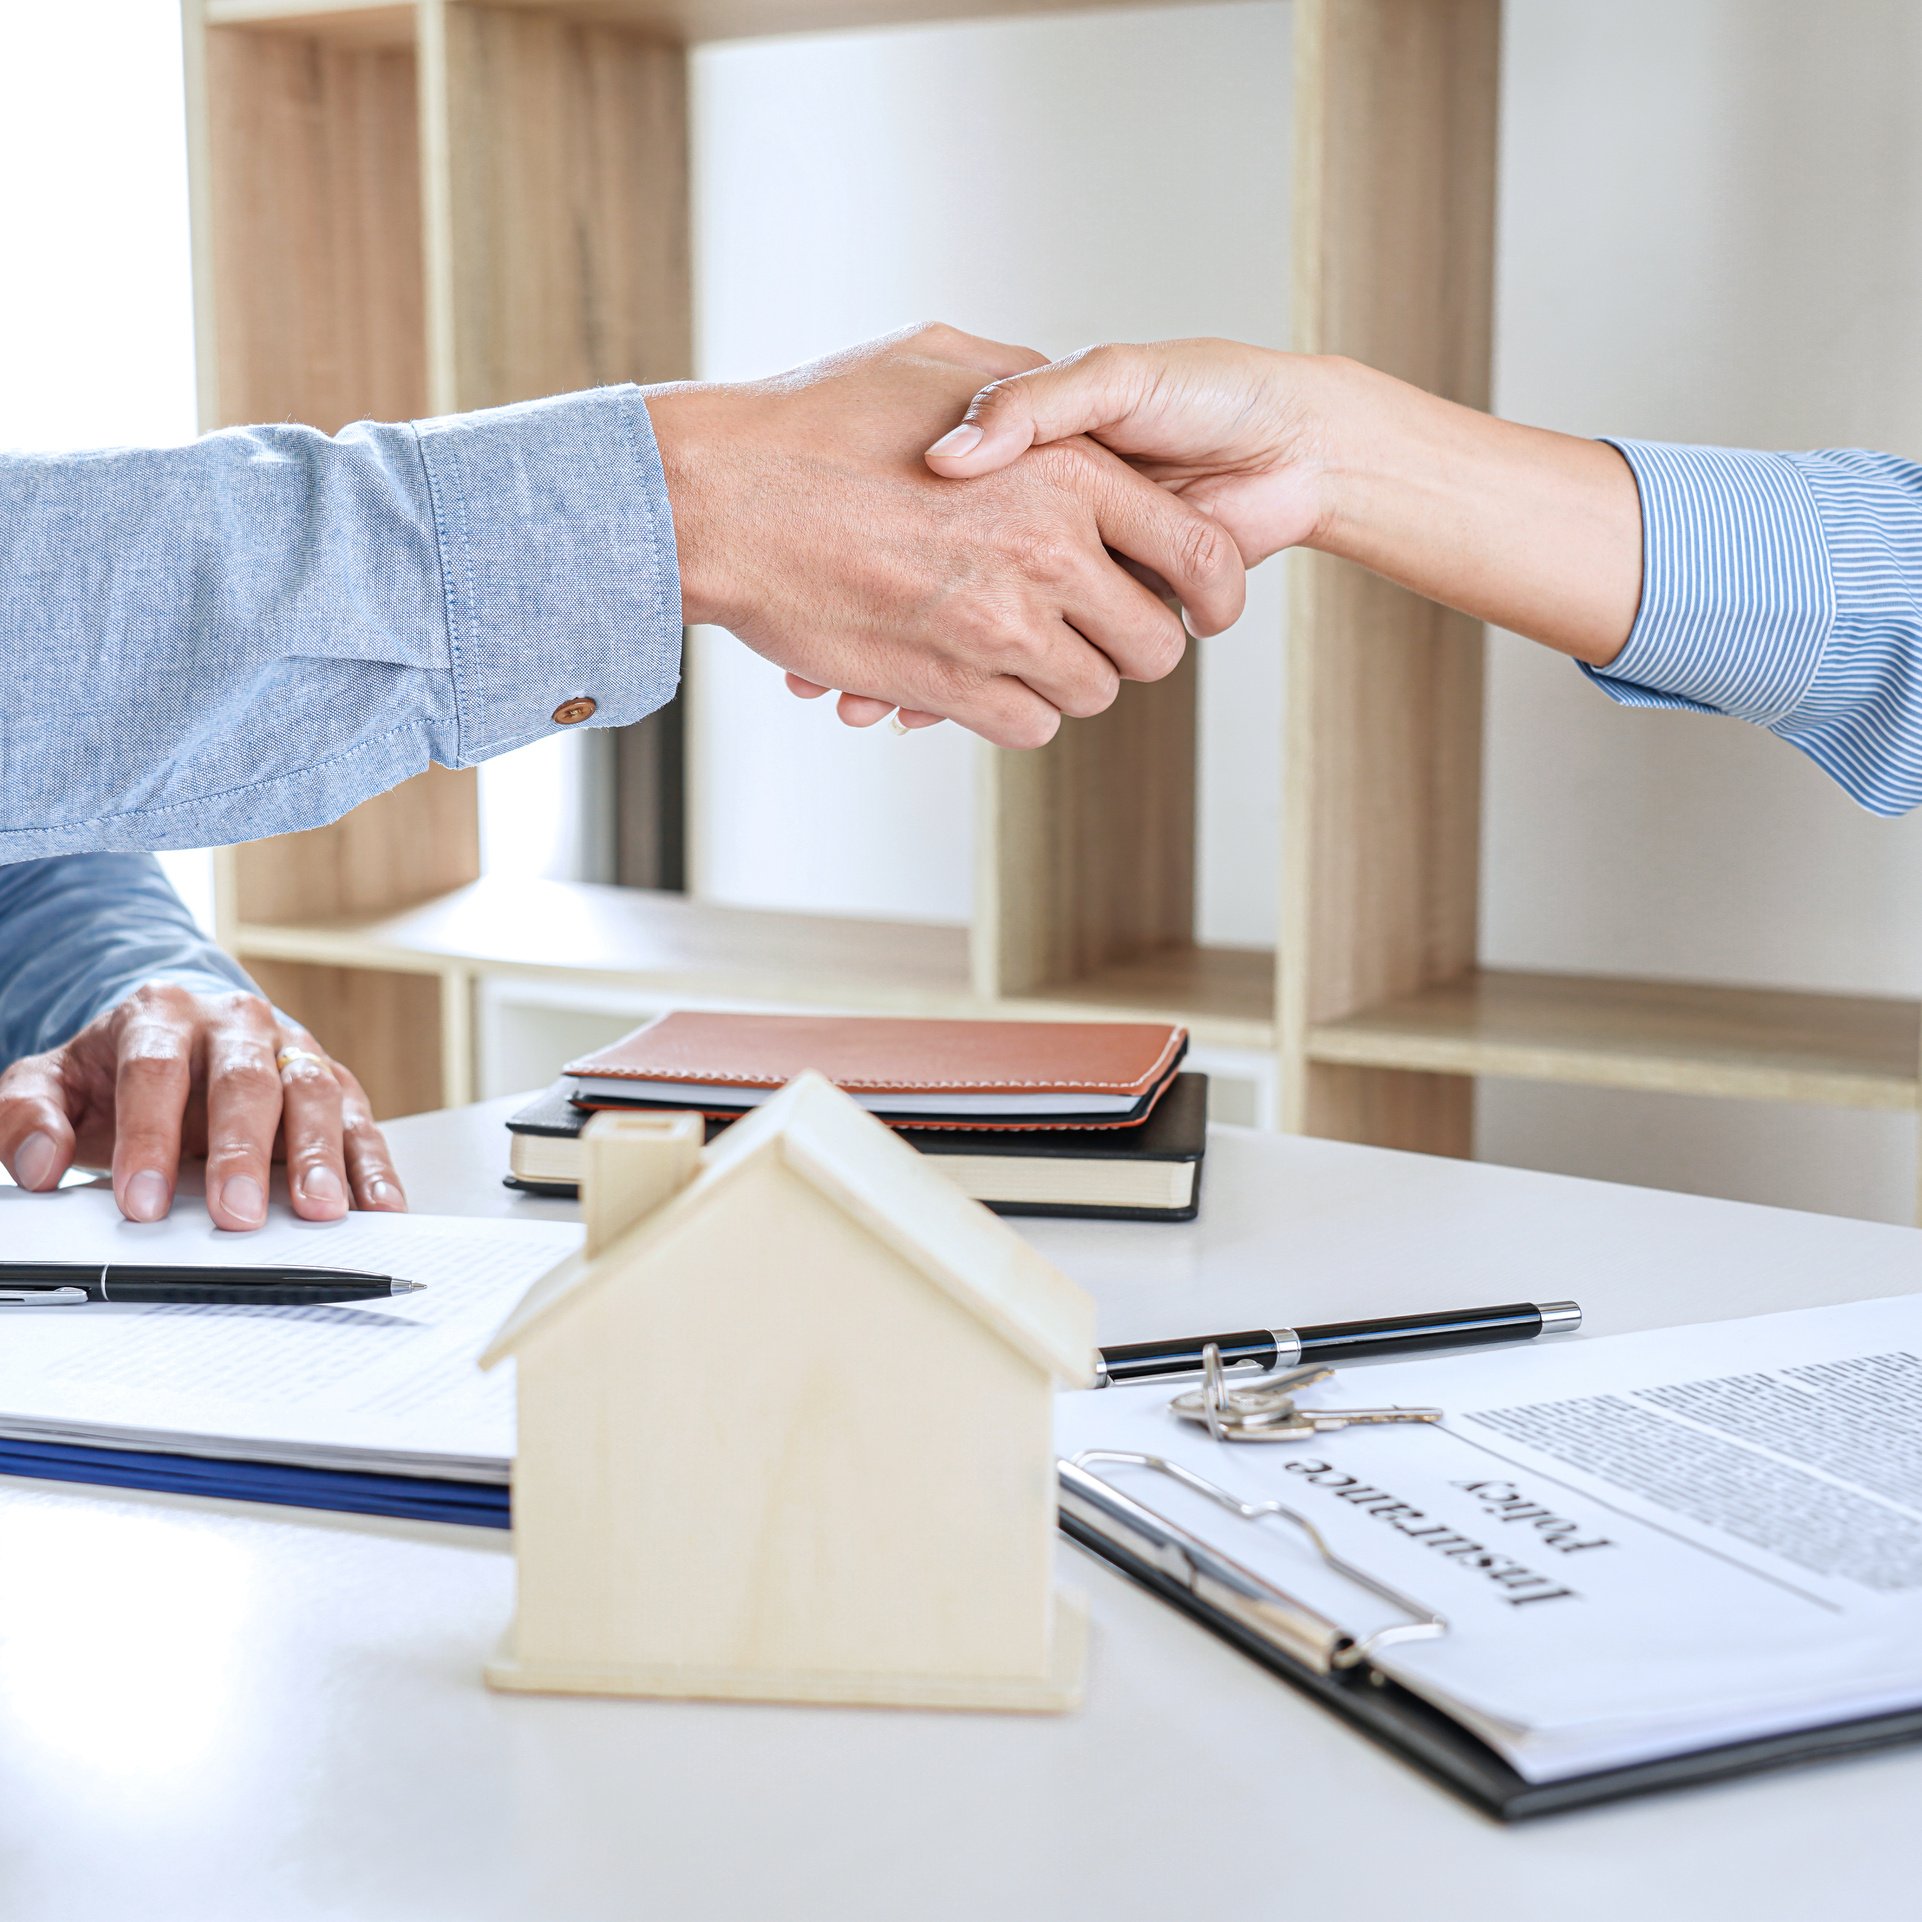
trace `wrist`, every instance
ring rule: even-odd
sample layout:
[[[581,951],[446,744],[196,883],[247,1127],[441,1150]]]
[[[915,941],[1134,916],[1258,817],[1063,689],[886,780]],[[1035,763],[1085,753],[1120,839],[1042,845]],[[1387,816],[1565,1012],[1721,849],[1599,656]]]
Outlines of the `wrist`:
[[[1506,422],[1353,362],[1323,365],[1321,508],[1310,544],[1436,602],[1602,666],[1615,656],[1633,620],[1641,588],[1641,522],[1635,482],[1622,458],[1604,444]]]
[[[1413,424],[1418,405],[1433,398],[1360,362],[1329,354],[1302,358],[1303,433],[1311,448],[1315,477],[1312,530],[1303,545],[1344,559],[1361,559],[1379,545],[1395,493],[1417,464],[1410,451],[1419,438]]]
[[[750,599],[737,537],[742,521],[735,498],[740,448],[754,431],[752,389],[737,385],[686,382],[645,389],[644,395],[660,455],[673,526],[684,623],[734,627],[745,617]]]

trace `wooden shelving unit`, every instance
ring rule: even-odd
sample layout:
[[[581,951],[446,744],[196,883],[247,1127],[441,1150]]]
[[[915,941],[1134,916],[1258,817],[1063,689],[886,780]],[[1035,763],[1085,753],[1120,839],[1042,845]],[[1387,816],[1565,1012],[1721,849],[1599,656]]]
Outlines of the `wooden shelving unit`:
[[[685,57],[689,43],[732,35],[1026,11],[1020,0],[739,0],[309,4],[307,0],[186,0],[204,424],[293,417],[331,430],[355,418],[454,411],[611,380],[671,379],[690,372]],[[317,832],[249,845],[221,858],[221,933],[277,996],[350,1051],[384,1113],[458,1100],[472,1092],[472,992],[485,976],[614,986],[640,992],[933,1013],[1179,1013],[1219,1045],[1271,1051],[1277,1033],[1273,953],[1202,949],[1193,938],[1195,682],[1191,667],[1033,757],[982,754],[979,912],[970,931],[724,909],[643,891],[481,877],[472,776],[433,773]]]
[[[1485,1075],[1914,1111],[1922,1100],[1922,1013],[1910,1002],[1481,969],[1476,963],[1483,637],[1476,625],[1320,556],[1292,560],[1281,953],[1200,947],[1194,932],[1195,689],[1192,666],[1028,757],[980,752],[977,906],[970,930],[727,909],[645,891],[481,877],[473,777],[435,771],[324,830],[233,850],[220,864],[222,933],[276,994],[351,1053],[387,1114],[465,1098],[473,1089],[473,988],[490,975],[681,996],[911,1012],[1181,1016],[1204,1042],[1274,1057],[1287,1127],[1437,1152],[1469,1151],[1475,1078]],[[1021,0],[185,0],[205,424],[288,417],[321,425],[464,409],[611,380],[673,379],[691,371],[685,49],[702,39],[1031,11]],[[1470,404],[1486,404],[1490,358],[1500,0],[1296,0],[1293,335],[1302,348],[1353,355]]]

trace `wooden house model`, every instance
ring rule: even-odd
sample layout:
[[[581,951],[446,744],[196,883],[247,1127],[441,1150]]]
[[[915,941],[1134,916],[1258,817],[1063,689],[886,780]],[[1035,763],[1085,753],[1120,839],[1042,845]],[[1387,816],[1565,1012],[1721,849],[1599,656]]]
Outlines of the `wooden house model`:
[[[608,1113],[586,1130],[586,1247],[530,1290],[481,1360],[517,1360],[518,1446],[512,1481],[518,1617],[487,1678],[498,1688],[1048,1710],[1077,1700],[1086,1634],[1079,1600],[1055,1593],[1054,1385],[1090,1383],[1094,1311],[1086,1294],[840,1090],[809,1074],[703,1148],[698,1116]]]

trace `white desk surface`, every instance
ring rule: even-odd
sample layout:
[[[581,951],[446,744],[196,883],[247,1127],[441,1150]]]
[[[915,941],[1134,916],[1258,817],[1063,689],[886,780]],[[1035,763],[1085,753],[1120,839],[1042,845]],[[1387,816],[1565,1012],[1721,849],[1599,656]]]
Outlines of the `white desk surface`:
[[[1503,1829],[1476,1815],[1151,1598],[1064,1545],[1063,1572],[1092,1596],[1095,1635],[1085,1709],[1043,1719],[495,1696],[479,1672],[511,1609],[511,1567],[502,1536],[17,1481],[0,1485],[0,1913],[11,1922],[225,1922],[729,1919],[1154,1918],[1301,1911],[1373,1922],[1569,1922],[1901,1913],[1913,1902],[1922,1751],[1861,1760]],[[1103,1339],[1525,1298],[1577,1297],[1595,1333],[1915,1289],[1922,1281],[1922,1239],[1915,1231],[1226,1130],[1212,1145],[1201,1222],[1187,1226],[1031,1222],[1032,1236],[1098,1296]],[[567,1212],[499,1189],[505,1102],[399,1124],[392,1133],[417,1208],[471,1214]]]

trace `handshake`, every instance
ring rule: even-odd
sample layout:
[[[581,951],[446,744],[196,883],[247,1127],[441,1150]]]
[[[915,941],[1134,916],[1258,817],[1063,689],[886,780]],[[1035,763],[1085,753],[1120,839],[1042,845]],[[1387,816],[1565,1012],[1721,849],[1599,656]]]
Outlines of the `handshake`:
[[[896,335],[760,383],[668,386],[648,394],[673,511],[686,620],[722,625],[780,668],[803,697],[839,689],[842,720],[864,727],[899,709],[904,727],[951,718],[1002,747],[1037,747],[1053,737],[1063,716],[1091,717],[1111,705],[1123,680],[1157,681],[1180,663],[1188,632],[1209,636],[1231,625],[1243,608],[1245,566],[1260,553],[1233,511],[1236,476],[1153,459],[1131,465],[1128,420],[1140,440],[1143,394],[1120,406],[1118,357],[1151,350],[1098,349],[1051,369],[1033,353],[934,324]]]
[[[1603,668],[1617,658],[1636,616],[1642,588],[1642,523],[1635,477],[1613,446],[1495,420],[1353,362],[1208,339],[1094,347],[1059,362],[937,325],[909,331],[760,384],[656,389],[649,397],[673,509],[687,619],[721,624],[782,668],[799,696],[839,689],[841,719],[865,727],[898,708],[904,727],[952,718],[1003,747],[1038,747],[1069,717],[1104,711],[1123,680],[1154,681],[1179,664],[1188,634],[1216,634],[1240,615],[1247,567],[1285,547],[1304,546],[1353,562],[1413,592]]]

